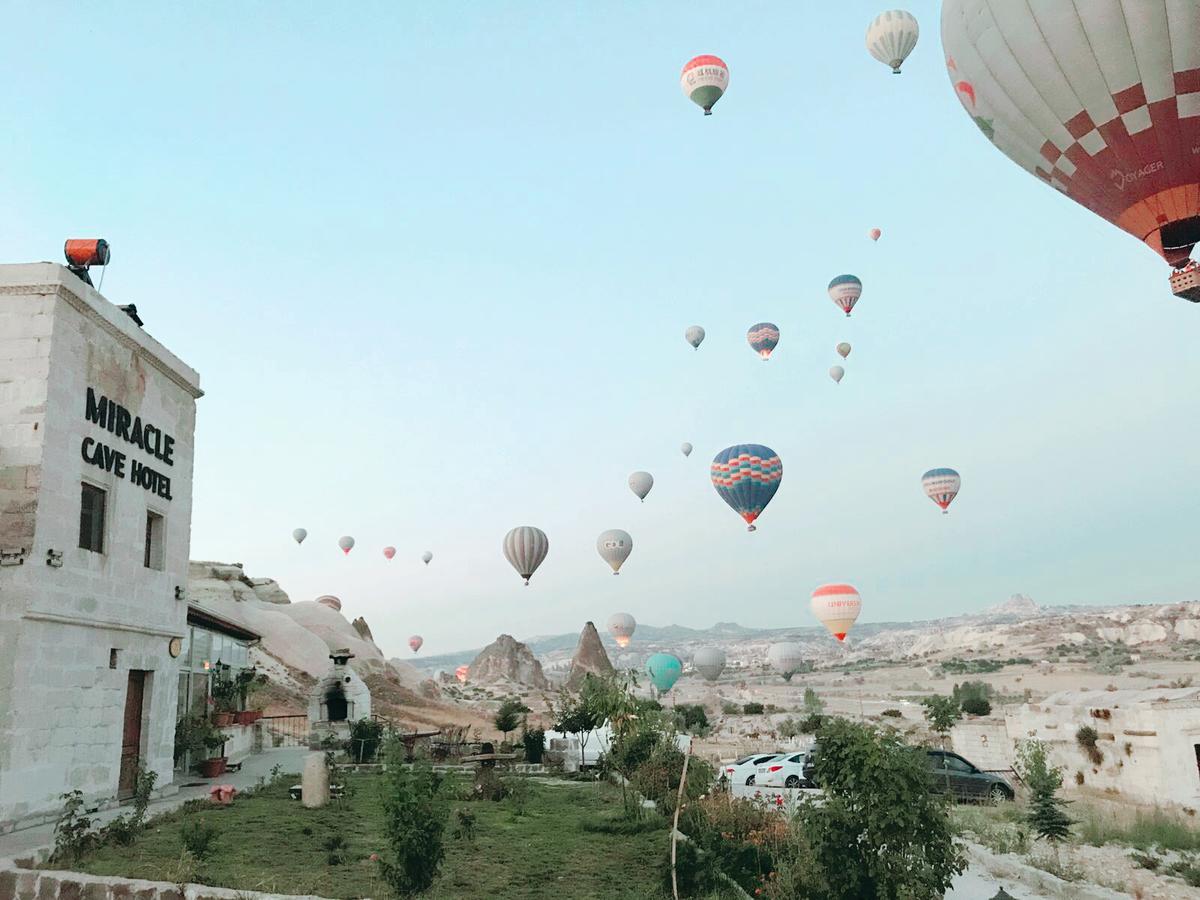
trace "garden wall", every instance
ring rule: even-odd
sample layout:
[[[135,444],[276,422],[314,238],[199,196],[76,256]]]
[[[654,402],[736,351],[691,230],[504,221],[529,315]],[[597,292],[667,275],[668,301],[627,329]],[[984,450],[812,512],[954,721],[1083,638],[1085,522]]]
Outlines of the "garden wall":
[[[88,875],[78,873],[9,867],[0,869],[0,900],[268,900],[285,896],[251,891],[226,889],[197,884],[177,885],[173,883]],[[323,900],[314,896],[294,900]]]

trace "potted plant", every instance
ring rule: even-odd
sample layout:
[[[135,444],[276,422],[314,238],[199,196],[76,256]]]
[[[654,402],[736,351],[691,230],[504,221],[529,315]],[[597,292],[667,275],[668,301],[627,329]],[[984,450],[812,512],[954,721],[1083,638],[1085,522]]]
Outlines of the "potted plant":
[[[262,711],[249,709],[249,697],[254,690],[267,682],[266,676],[257,672],[253,666],[239,672],[234,680],[237,692],[240,709],[236,714],[237,724],[246,725],[252,724],[262,716]]]
[[[211,689],[212,700],[214,705],[213,724],[220,728],[233,724],[238,706],[238,687],[236,679],[230,676],[228,665],[218,665],[214,673]]]
[[[176,725],[175,736],[174,758],[177,765],[189,753],[198,753],[203,750],[210,754],[222,747],[228,736],[219,731],[205,716],[188,716],[179,720]],[[225,771],[226,760],[224,756],[211,757],[198,762],[201,773],[206,777],[215,777]]]
[[[199,762],[199,769],[202,776],[208,778],[214,778],[226,772],[227,760],[223,754],[219,756],[211,756]],[[214,729],[205,734],[202,740],[203,745],[210,754],[222,748],[228,736]]]

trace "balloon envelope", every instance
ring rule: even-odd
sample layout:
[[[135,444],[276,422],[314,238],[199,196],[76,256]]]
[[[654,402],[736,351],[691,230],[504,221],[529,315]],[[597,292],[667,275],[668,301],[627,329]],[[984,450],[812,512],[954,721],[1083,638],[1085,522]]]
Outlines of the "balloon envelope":
[[[297,544],[301,544],[307,536],[307,531],[303,528],[297,528],[292,533],[293,538]]]
[[[869,238],[873,241],[878,241],[882,234],[881,229],[877,228],[871,228],[868,233]]]
[[[693,449],[693,445],[685,441],[681,446],[681,451],[685,457],[689,457]]]
[[[842,358],[847,358],[851,351],[851,345],[846,342],[842,342],[836,345],[836,350]]]
[[[693,657],[693,667],[708,681],[712,682],[717,680],[725,668],[726,662],[726,654],[722,649],[714,647],[704,647],[697,650]]]
[[[776,325],[764,322],[752,326],[747,333],[747,339],[750,345],[760,356],[763,360],[767,360],[780,341],[780,332]]]
[[[862,294],[862,281],[853,275],[846,274],[835,277],[829,284],[828,291],[830,297],[837,306],[843,310],[848,318]]]
[[[608,630],[618,645],[623,648],[628,646],[636,628],[636,622],[633,616],[627,613],[615,613],[609,619],[607,625]]]
[[[642,500],[647,496],[653,486],[654,481],[653,477],[650,473],[643,471],[636,471],[629,476],[628,483],[631,490]]]
[[[345,554],[348,554],[355,544],[355,539],[350,536],[343,536],[338,539],[338,546],[342,549]]]
[[[727,89],[729,80],[729,72],[725,63],[718,57],[711,55],[700,55],[691,59],[683,68],[681,75],[681,87],[684,94],[703,109],[705,115],[711,115],[711,109]]]
[[[773,669],[786,678],[788,678],[802,667],[804,662],[803,651],[799,644],[792,642],[783,642],[771,645],[768,652],[768,660]]]
[[[944,0],[941,21],[942,39],[950,81],[968,116],[996,148],[1040,180],[1145,243],[1172,265],[1183,266],[1200,237],[1200,100],[1199,6],[1194,2],[1164,2],[990,3],[985,0]],[[1079,244],[1072,235],[1046,235],[1064,245]]]
[[[901,65],[916,46],[919,35],[919,27],[916,19],[912,14],[902,10],[891,10],[878,15],[868,27],[866,35],[866,46],[872,56],[880,62],[891,67],[894,74],[899,74]]]
[[[469,665],[461,665],[455,669],[455,676],[460,683],[466,683],[469,676]]]
[[[718,453],[711,464],[710,473],[713,486],[724,501],[747,522],[749,531],[755,531],[754,522],[770,502],[777,491],[782,479],[782,464],[778,455],[771,449],[762,445],[733,445]]]
[[[423,638],[419,635],[412,635],[408,640],[408,644],[414,653],[418,652],[423,644]]]
[[[433,555],[430,551],[425,551],[422,555],[422,561],[427,565],[432,561]]]
[[[830,376],[835,382],[840,383],[844,376],[845,372],[844,368],[838,364],[830,368],[829,373]]]
[[[940,506],[944,513],[948,512],[948,507],[958,494],[961,487],[961,478],[958,472],[949,468],[937,468],[927,471],[922,477],[922,486],[927,496]]]
[[[548,539],[544,532],[534,526],[520,526],[508,531],[503,543],[504,556],[528,585],[531,577],[547,556],[549,544]]]
[[[671,654],[657,653],[647,659],[646,669],[651,681],[660,693],[668,692],[682,674],[682,664],[678,658]]]
[[[620,567],[629,556],[632,551],[633,544],[631,536],[626,532],[620,529],[610,529],[601,533],[597,539],[597,550],[602,559],[609,564],[615,574],[619,574]]]
[[[814,589],[811,599],[811,607],[814,615],[839,641],[843,641],[861,612],[861,597],[853,586],[846,584],[826,584]]]
[[[396,553],[396,549],[392,546],[388,546],[383,549],[383,554],[389,561],[394,557]]]
[[[704,340],[706,335],[705,329],[700,326],[694,325],[686,329],[685,334],[685,339],[692,347],[697,349]]]

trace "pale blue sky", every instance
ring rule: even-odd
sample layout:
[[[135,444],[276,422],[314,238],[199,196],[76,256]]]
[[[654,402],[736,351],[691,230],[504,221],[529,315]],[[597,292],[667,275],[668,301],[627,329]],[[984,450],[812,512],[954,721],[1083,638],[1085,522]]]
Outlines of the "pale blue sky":
[[[809,625],[808,592],[821,581],[851,580],[864,594],[864,620],[909,619],[978,610],[1020,591],[1045,604],[1197,600],[1199,309],[1169,296],[1166,267],[1145,247],[1037,182],[993,149],[964,115],[944,74],[935,2],[910,2],[924,33],[900,78],[867,55],[862,35],[880,3],[444,3],[272,4],[6,4],[0,48],[8,127],[0,131],[0,244],[4,261],[58,260],[65,236],[106,236],[114,250],[105,296],[138,305],[150,331],[201,372],[192,557],[244,562],[251,575],[276,577],[297,601],[332,592],[397,656],[412,631],[435,653],[483,643],[505,630],[518,636],[572,630],[622,609],[651,624]],[[706,468],[717,450],[736,442],[764,442],[783,456],[784,483],[753,536],[712,490]],[[708,119],[679,92],[678,70],[692,55],[713,52],[730,65],[730,90]],[[501,537],[514,524],[537,524],[550,535],[551,555],[527,589],[500,555]],[[965,487],[947,518],[920,492],[919,475],[935,465],[959,468]],[[636,549],[617,579],[595,553],[595,535],[612,526],[631,531]],[[825,296],[828,279],[847,270],[864,279],[864,297],[848,322]],[[781,326],[781,345],[766,365],[745,344],[745,329],[765,319]],[[839,387],[825,375],[840,339],[855,345]],[[643,506],[624,483],[640,467],[658,480]],[[681,336],[695,322],[709,331],[698,353]],[[346,532],[359,540],[347,559],[334,542]],[[289,536],[296,525],[311,531],[301,548]]]

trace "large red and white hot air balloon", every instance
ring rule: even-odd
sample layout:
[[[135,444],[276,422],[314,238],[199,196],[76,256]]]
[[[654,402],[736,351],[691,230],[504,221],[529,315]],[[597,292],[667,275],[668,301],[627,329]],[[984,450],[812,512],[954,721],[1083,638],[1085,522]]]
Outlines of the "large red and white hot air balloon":
[[[1183,267],[1200,237],[1200,19],[1200,5],[1192,0],[1091,0],[996,3],[988,0],[945,0],[942,13],[942,38],[950,80],[962,105],[983,134],[1005,155],[1052,187],[1146,243],[1174,267]]]
[[[846,584],[824,584],[814,590],[811,599],[811,605],[814,616],[840,641],[844,639],[861,612],[861,597],[853,586]]]
[[[685,95],[704,110],[704,115],[711,115],[712,108],[727,89],[729,81],[728,67],[719,57],[711,55],[701,55],[693,58],[686,63],[681,73],[681,87]]]
[[[408,640],[408,644],[414,653],[418,652],[423,644],[423,636],[413,634]]]
[[[461,683],[465,684],[469,678],[469,665],[459,665],[455,670],[455,678]]]

